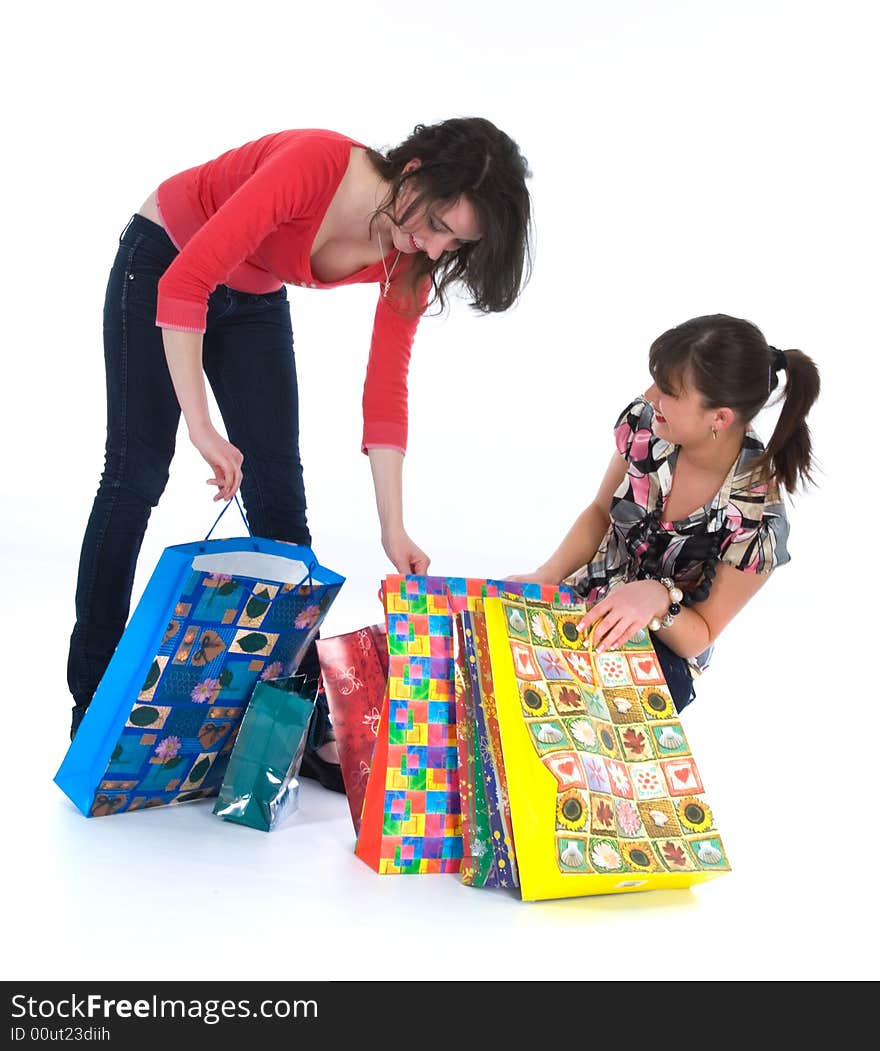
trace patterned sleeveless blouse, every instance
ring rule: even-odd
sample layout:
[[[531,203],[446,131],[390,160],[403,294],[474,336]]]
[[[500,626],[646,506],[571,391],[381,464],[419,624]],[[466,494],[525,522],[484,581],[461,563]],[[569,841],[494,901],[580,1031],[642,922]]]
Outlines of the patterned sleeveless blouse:
[[[755,474],[753,466],[765,449],[755,432],[748,427],[739,456],[720,489],[710,501],[680,521],[661,520],[658,533],[659,575],[673,578],[682,590],[691,590],[699,584],[713,534],[720,534],[720,560],[740,571],[767,574],[790,560],[787,545],[789,525],[782,498],[776,485]],[[592,561],[563,581],[581,592],[589,604],[600,600],[614,587],[636,579],[648,540],[637,541],[645,531],[646,516],[659,505],[663,508],[671,488],[678,447],[653,434],[654,408],[641,395],[623,410],[615,427],[616,447],[628,462],[627,474],[611,500],[611,523]],[[689,662],[697,673],[708,667],[712,646]],[[629,536],[633,552],[626,545]]]

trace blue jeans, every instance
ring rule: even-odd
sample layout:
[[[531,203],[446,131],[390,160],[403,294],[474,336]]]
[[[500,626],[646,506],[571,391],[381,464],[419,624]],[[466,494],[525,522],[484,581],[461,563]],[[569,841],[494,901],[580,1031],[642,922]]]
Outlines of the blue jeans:
[[[124,229],[107,285],[103,321],[107,400],[107,433],[104,469],[83,539],[76,590],[76,622],[71,636],[67,681],[74,700],[73,731],[77,728],[120,639],[128,619],[136,564],[152,508],[156,506],[167,483],[181,413],[166,363],[161,330],[155,323],[158,280],[178,253],[163,228],[136,214]],[[311,545],[298,437],[298,393],[292,330],[286,288],[262,295],[243,293],[221,285],[210,295],[202,360],[229,439],[243,454],[241,494],[254,535]],[[298,670],[317,675],[318,663],[314,645]]]
[[[675,653],[653,633],[649,633],[653,644],[677,712],[679,713],[695,699],[695,692],[694,681],[689,669],[688,662],[682,657]]]

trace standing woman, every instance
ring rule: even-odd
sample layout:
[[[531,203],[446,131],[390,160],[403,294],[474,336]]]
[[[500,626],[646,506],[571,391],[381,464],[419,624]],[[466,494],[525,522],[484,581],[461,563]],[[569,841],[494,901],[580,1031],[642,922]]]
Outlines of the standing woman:
[[[404,142],[384,155],[341,133],[317,129],[289,130],[267,135],[163,181],[122,232],[103,307],[108,409],[105,467],[84,536],[77,580],[76,615],[68,661],[68,683],[74,701],[71,736],[76,732],[127,623],[137,559],[149,518],[167,483],[181,410],[193,444],[211,468],[216,500],[230,500],[240,487],[252,531],[267,538],[311,545],[298,437],[298,394],[286,284],[317,290],[374,281],[379,289],[363,393],[363,451],[369,457],[384,550],[399,573],[425,573],[430,558],[408,535],[403,517],[402,466],[407,438],[407,375],[412,343],[422,312],[433,302],[443,309],[450,286],[462,285],[476,311],[502,312],[515,303],[530,272],[528,164],[513,140],[484,118],[452,118],[433,125],[418,125]],[[325,719],[315,752],[304,759],[303,771],[341,791],[330,726]],[[226,438],[210,419],[205,374],[219,406]]]

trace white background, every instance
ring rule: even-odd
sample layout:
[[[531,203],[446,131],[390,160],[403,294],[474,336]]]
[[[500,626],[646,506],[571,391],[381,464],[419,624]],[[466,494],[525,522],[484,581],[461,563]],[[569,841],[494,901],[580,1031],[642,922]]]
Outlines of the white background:
[[[471,2],[197,3],[155,1],[148,6],[117,3],[14,5],[5,16],[2,308],[4,343],[3,654],[6,979],[199,978],[196,957],[229,978],[513,978],[556,977],[563,959],[566,979],[876,979],[876,709],[877,184],[877,16],[871,2]],[[535,274],[519,305],[504,316],[479,317],[458,301],[445,318],[424,320],[413,353],[406,484],[407,526],[440,575],[498,576],[530,570],[547,556],[593,493],[611,452],[611,426],[622,405],[647,385],[647,346],[663,330],[691,316],[722,311],[754,320],[774,345],[804,349],[821,367],[823,391],[811,417],[820,484],[791,502],[791,559],[725,633],[684,722],[733,864],[733,872],[696,889],[532,904],[461,886],[455,876],[379,877],[355,857],[346,800],[306,781],[297,815],[270,835],[222,823],[206,803],[86,821],[51,781],[66,749],[69,720],[65,673],[79,545],[102,465],[105,405],[101,337],[102,296],[120,229],[162,178],[270,131],[305,125],[337,129],[381,149],[404,139],[414,125],[456,115],[486,115],[518,140],[531,165],[536,232]],[[302,445],[315,554],[347,579],[322,631],[332,635],[382,619],[376,588],[390,568],[380,547],[367,459],[360,454],[360,400],[376,289],[359,286],[321,294],[290,289],[302,399]],[[204,466],[182,432],[167,492],[151,521],[136,580],[135,601],[164,547],[202,537],[214,519]],[[758,432],[769,438],[773,413],[758,418]]]

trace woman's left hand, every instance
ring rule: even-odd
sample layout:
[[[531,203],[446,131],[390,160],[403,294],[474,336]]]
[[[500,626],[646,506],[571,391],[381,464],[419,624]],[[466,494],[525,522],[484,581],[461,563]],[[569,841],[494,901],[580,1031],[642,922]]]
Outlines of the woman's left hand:
[[[616,647],[629,639],[638,631],[645,628],[652,619],[664,611],[664,601],[668,606],[668,593],[666,587],[657,580],[640,580],[624,584],[612,589],[610,593],[587,612],[578,625],[579,629],[587,632],[596,623],[593,640],[597,652]]]
[[[416,545],[404,530],[400,529],[387,535],[383,532],[382,541],[383,547],[387,555],[399,573],[421,575],[425,574],[430,563],[430,559],[425,552]]]

